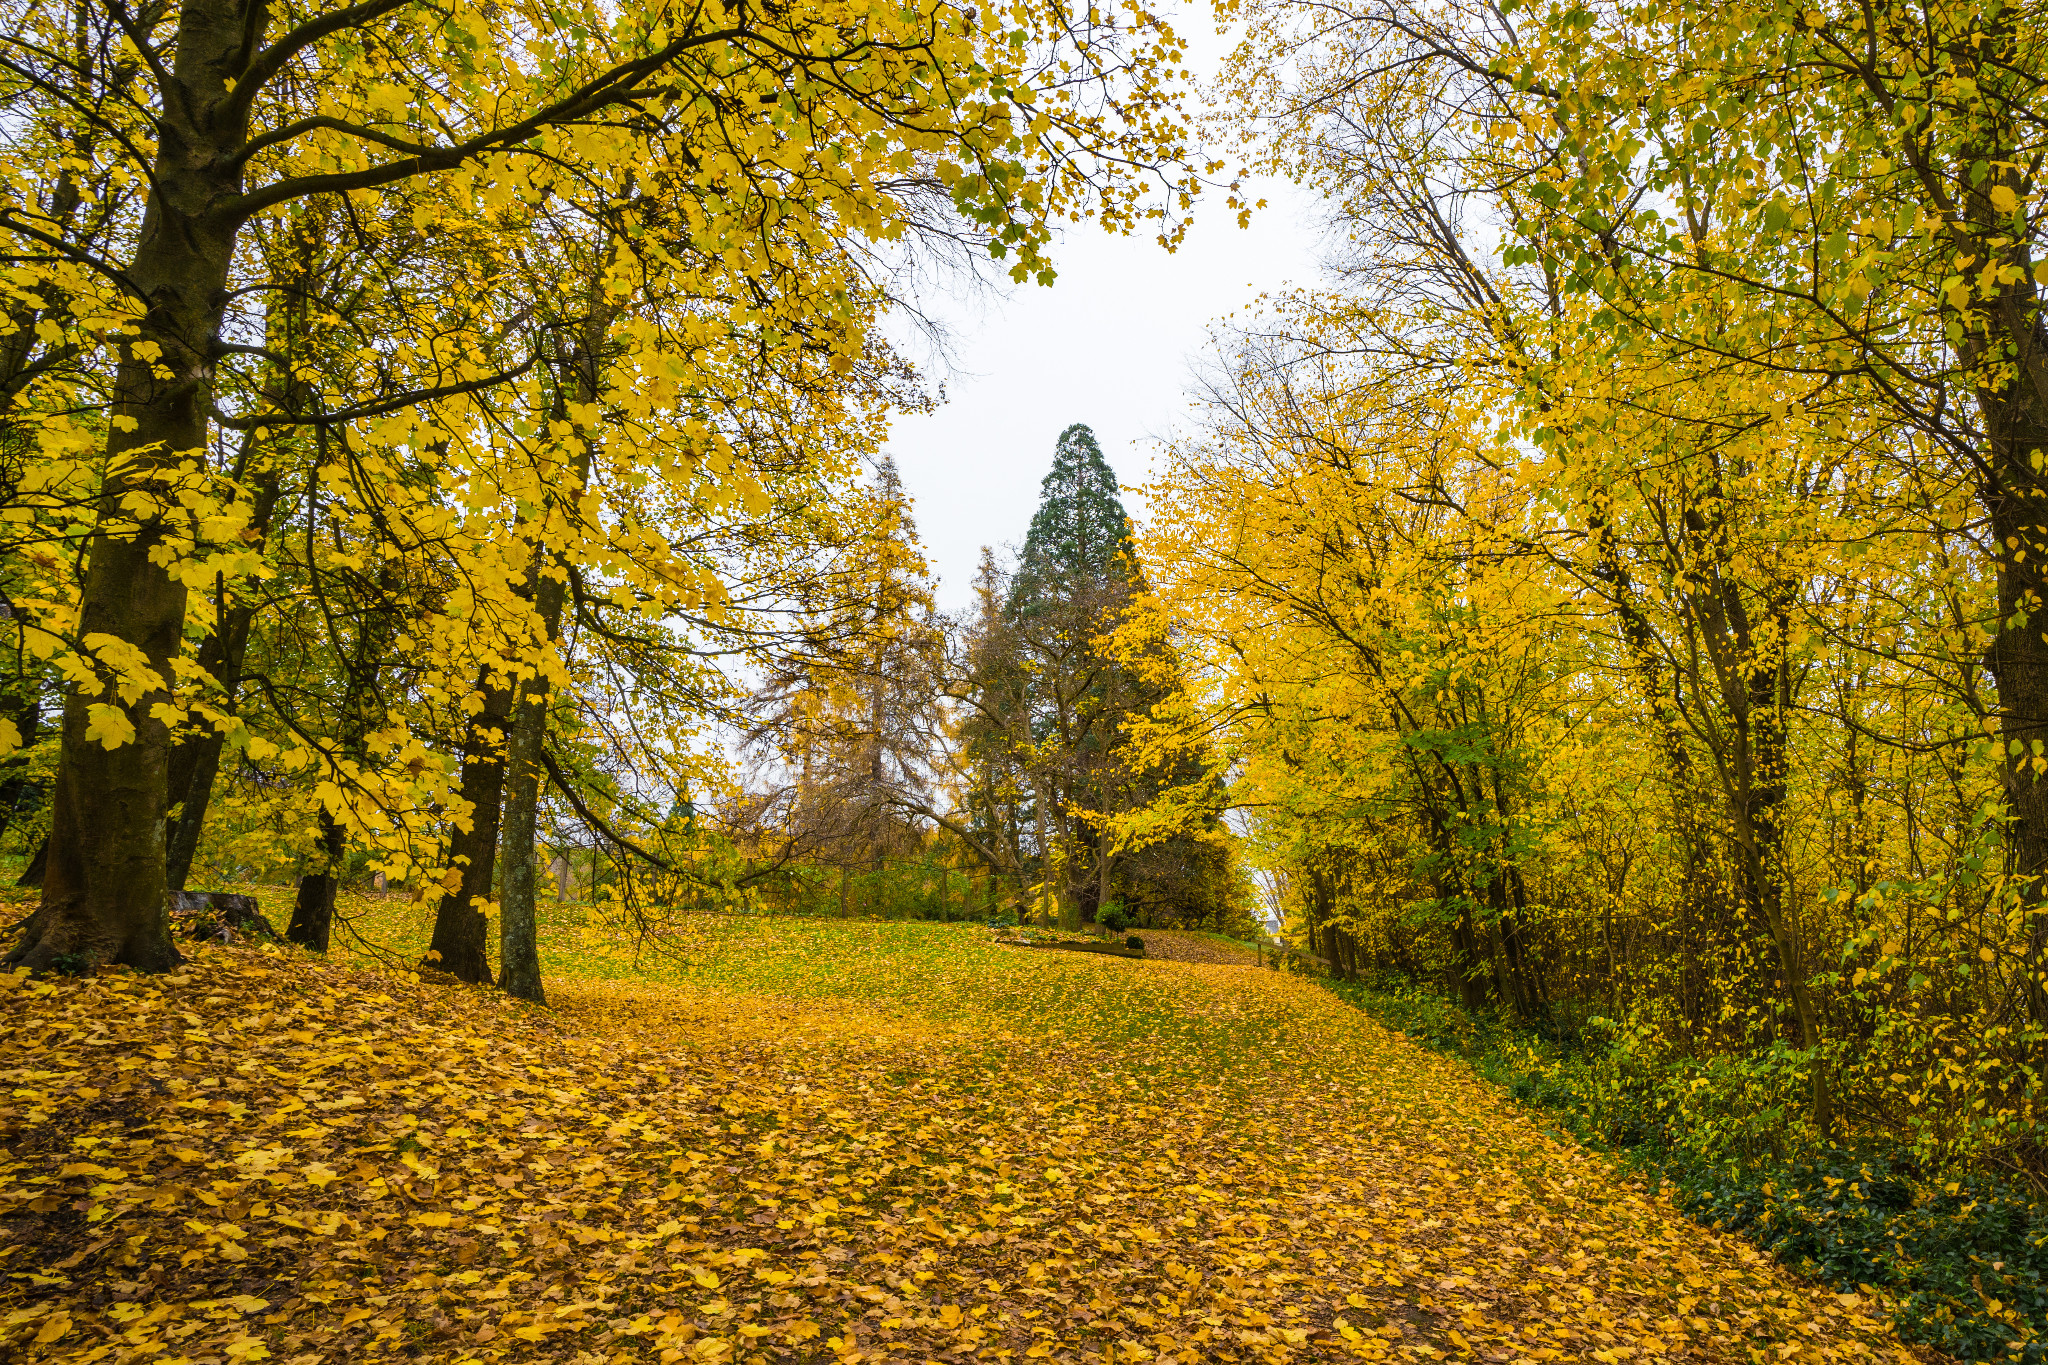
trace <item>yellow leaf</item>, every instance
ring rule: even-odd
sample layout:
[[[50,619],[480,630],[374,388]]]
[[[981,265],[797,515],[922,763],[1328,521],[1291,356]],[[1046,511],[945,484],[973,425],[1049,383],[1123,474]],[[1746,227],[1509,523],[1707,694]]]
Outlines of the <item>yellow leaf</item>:
[[[58,1341],[70,1331],[73,1322],[69,1315],[60,1313],[46,1320],[43,1326],[34,1339],[35,1343],[45,1345]]]
[[[415,1225],[430,1228],[444,1228],[450,1226],[453,1220],[450,1214],[443,1212],[420,1213],[412,1220]]]
[[[104,703],[91,703],[88,707],[89,722],[85,734],[86,740],[100,743],[106,749],[113,750],[135,739],[134,725],[122,708]]]

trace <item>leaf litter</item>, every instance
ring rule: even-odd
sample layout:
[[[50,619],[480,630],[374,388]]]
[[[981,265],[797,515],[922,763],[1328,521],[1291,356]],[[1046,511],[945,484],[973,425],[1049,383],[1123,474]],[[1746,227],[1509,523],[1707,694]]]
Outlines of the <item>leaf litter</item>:
[[[714,933],[695,962],[662,976],[551,981],[552,1010],[269,948],[203,947],[176,976],[1,981],[0,1358],[40,1361],[313,1362],[365,1359],[719,1362],[854,1361],[1935,1361],[1882,1327],[1883,1303],[1805,1286],[1737,1240],[1700,1229],[1604,1159],[1553,1133],[1458,1063],[1425,1052],[1294,977],[1238,966],[1006,952],[964,929],[766,922]]]

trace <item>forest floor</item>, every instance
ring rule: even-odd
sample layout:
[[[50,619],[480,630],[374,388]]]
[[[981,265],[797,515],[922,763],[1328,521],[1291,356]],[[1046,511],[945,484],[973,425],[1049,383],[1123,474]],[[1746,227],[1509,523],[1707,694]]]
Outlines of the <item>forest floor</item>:
[[[1238,965],[1015,952],[976,926],[710,918],[674,956],[642,959],[600,935],[556,959],[548,1010],[386,969],[259,947],[200,946],[176,975],[0,982],[0,1360],[192,1362],[515,1359],[564,1362],[1454,1360],[1489,1361],[1933,1361],[1882,1328],[1884,1304],[1807,1287],[1742,1243],[1704,1230],[1455,1062],[1424,1051],[1302,979]]]
[[[1203,932],[1143,929],[1134,931],[1144,939],[1148,958],[1171,961],[1243,966],[1257,964],[1260,956],[1255,948],[1218,935]]]

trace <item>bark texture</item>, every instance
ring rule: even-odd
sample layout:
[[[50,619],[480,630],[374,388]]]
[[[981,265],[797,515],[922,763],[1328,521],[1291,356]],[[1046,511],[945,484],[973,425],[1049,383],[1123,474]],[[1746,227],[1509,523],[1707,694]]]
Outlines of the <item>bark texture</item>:
[[[458,825],[450,835],[449,885],[438,906],[433,936],[423,968],[446,972],[470,983],[490,983],[493,979],[488,960],[488,925],[484,907],[490,903],[499,841],[505,778],[504,750],[513,697],[511,689],[493,684],[487,675],[479,684],[484,696],[484,709],[472,718],[465,744],[460,790],[471,811],[467,826]]]
[[[293,915],[286,936],[291,942],[324,954],[329,948],[339,879],[337,875],[345,848],[345,831],[324,807],[320,813],[320,850],[326,861],[321,871],[302,875],[299,880]]]
[[[125,347],[116,373],[105,477],[80,600],[79,639],[107,635],[138,651],[156,678],[124,698],[104,668],[101,688],[72,687],[65,696],[42,901],[7,961],[36,969],[110,962],[160,972],[179,963],[165,911],[169,729],[152,711],[169,700],[170,661],[179,648],[188,595],[181,581],[150,555],[179,531],[172,485],[178,460],[205,448],[212,372],[239,218],[222,209],[239,197],[249,105],[232,92],[268,27],[268,6],[231,0],[187,0],[180,10],[173,68],[162,76],[165,97],[151,191],[135,253],[124,273],[146,305],[137,337]],[[109,718],[92,707],[117,706],[134,738],[107,746]]]
[[[545,677],[538,676],[521,682],[508,747],[504,831],[504,879],[500,925],[500,985],[507,993],[537,1003],[545,1003],[537,945],[537,818],[542,746],[545,741],[548,689]],[[558,635],[565,585],[552,577],[541,577],[536,586],[536,607],[550,642]]]

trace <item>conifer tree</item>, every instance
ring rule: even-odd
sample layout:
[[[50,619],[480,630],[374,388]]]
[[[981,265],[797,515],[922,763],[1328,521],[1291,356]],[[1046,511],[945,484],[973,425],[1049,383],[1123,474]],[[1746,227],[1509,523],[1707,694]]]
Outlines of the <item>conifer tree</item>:
[[[1116,480],[1090,427],[1076,423],[1063,430],[1056,445],[1053,466],[1041,483],[1041,501],[1031,523],[1008,600],[1008,613],[1016,619],[1059,618],[1078,628],[1085,622],[1068,610],[1076,601],[1114,588],[1128,588],[1136,574],[1129,516],[1120,499]]]
[[[1090,427],[1076,423],[1061,433],[1024,546],[1007,576],[986,553],[978,582],[981,616],[966,632],[963,740],[965,839],[996,872],[1008,866],[1030,876],[1084,923],[1095,923],[1103,906],[1119,899],[1150,923],[1225,925],[1231,897],[1229,859],[1214,836],[1221,785],[1210,777],[1207,755],[1179,752],[1163,758],[1132,743],[1132,731],[1182,685],[1177,657],[1165,637],[1128,625],[1149,591],[1137,562],[1132,526],[1112,472]],[[1165,830],[1145,816],[1168,787],[1197,792],[1202,809]],[[1148,827],[1144,837],[1121,843],[1127,815]]]

